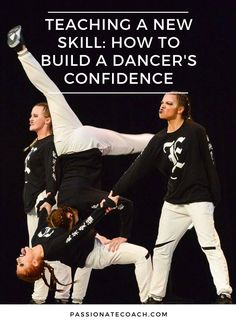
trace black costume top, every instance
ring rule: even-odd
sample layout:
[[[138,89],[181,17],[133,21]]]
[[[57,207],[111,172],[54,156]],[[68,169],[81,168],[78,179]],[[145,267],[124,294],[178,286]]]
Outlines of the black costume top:
[[[44,200],[53,205],[55,204],[55,197],[57,190],[57,171],[56,167],[57,161],[57,156],[54,145],[53,138],[53,134],[42,139],[36,141],[36,143],[32,147],[25,160],[25,178],[23,194],[24,208],[26,213],[30,212],[35,205],[37,197],[42,191],[46,190],[46,193],[52,193]]]
[[[145,149],[118,181],[113,188],[114,195],[126,195],[131,186],[139,181],[144,175],[153,170],[157,169],[168,178],[167,190],[164,199],[169,202],[175,204],[183,204],[195,202],[208,201],[212,202],[216,205],[220,199],[220,189],[219,180],[216,171],[213,156],[213,149],[205,130],[202,126],[190,120],[186,120],[180,128],[174,132],[168,133],[166,129],[159,132],[153,137]]]
[[[103,199],[107,198],[109,193],[100,189],[102,165],[102,154],[99,149],[93,148],[85,151],[69,154],[59,156],[61,172],[61,182],[59,187],[58,200],[58,206],[66,205],[77,209],[82,219],[86,218],[93,210],[93,205],[98,203]],[[121,197],[119,201],[120,206],[118,207],[119,211],[120,225],[120,236],[128,239],[130,237],[133,217],[132,216],[132,202],[126,199]]]
[[[93,227],[105,216],[105,209],[99,207],[88,217],[84,221],[80,222],[69,232],[64,229],[59,227],[53,228],[47,226],[47,216],[48,216],[46,208],[39,212],[39,221],[37,229],[32,239],[32,246],[40,244],[42,245],[44,252],[44,259],[50,261],[58,260],[67,265],[73,267],[84,267],[86,259],[89,254],[93,249],[96,232]]]

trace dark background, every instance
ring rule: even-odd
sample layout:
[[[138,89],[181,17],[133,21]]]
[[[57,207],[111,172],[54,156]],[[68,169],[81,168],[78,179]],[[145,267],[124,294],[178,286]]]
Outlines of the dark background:
[[[98,1],[59,1],[40,2],[16,1],[2,3],[0,11],[1,85],[1,234],[0,303],[28,303],[32,290],[32,286],[17,280],[15,273],[15,259],[21,247],[27,244],[26,218],[23,210],[22,197],[24,162],[23,148],[32,141],[34,136],[28,132],[28,118],[33,104],[45,99],[29,82],[16,58],[14,51],[9,49],[6,44],[6,35],[9,29],[18,24],[23,25],[26,44],[38,59],[42,53],[52,54],[56,51],[55,40],[58,34],[48,33],[44,19],[48,16],[47,11],[54,10],[103,10],[190,11],[189,17],[195,20],[190,32],[179,35],[186,46],[180,49],[197,55],[197,65],[194,69],[184,68],[176,71],[176,88],[165,86],[135,88],[127,86],[121,90],[162,91],[174,89],[187,90],[190,94],[193,110],[193,119],[206,127],[214,148],[216,162],[222,186],[222,200],[215,213],[215,223],[220,236],[223,249],[228,262],[232,287],[236,288],[235,232],[236,228],[235,181],[236,146],[235,139],[236,117],[235,92],[235,1],[197,1],[195,5],[189,2],[151,1]],[[162,129],[165,124],[158,119],[157,111],[161,99],[161,95],[68,95],[66,98],[83,123],[129,133],[150,132],[154,133]],[[174,303],[211,303],[215,298],[215,291],[206,260],[198,244],[193,229],[184,236],[174,254],[170,283],[168,291],[168,301]],[[165,183],[160,175],[146,177],[129,195],[135,202],[135,219],[131,241],[146,247],[151,251],[155,241],[162,200],[165,190]],[[138,293],[132,266],[115,266],[93,272],[85,303],[138,303]],[[109,190],[135,157],[130,156],[104,157],[104,171],[103,180],[104,189]],[[118,223],[117,218],[110,216],[98,228],[109,236],[115,235]],[[63,69],[50,67],[45,69],[61,90],[67,90],[63,82]],[[98,88],[82,88],[78,86],[70,89],[78,91],[100,90]],[[99,91],[115,90],[108,86]]]

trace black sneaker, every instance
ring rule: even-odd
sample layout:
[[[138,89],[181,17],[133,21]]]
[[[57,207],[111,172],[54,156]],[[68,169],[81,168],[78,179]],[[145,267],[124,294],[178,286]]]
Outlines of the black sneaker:
[[[9,31],[7,37],[7,42],[9,47],[15,49],[17,52],[22,50],[23,48],[24,42],[22,34],[22,28],[20,24]]]
[[[217,297],[216,304],[232,304],[232,300],[230,295],[229,294],[225,294],[223,293],[221,294]]]
[[[29,304],[45,304],[45,301],[40,301],[42,300],[38,301],[34,301],[32,298],[29,302]]]
[[[74,304],[83,304],[83,301],[78,299],[72,299],[71,303]]]
[[[163,304],[163,298],[162,297],[158,297],[154,299],[153,297],[149,297],[147,301],[146,300],[146,304]]]
[[[67,299],[54,299],[53,304],[68,304],[69,302],[69,300]]]

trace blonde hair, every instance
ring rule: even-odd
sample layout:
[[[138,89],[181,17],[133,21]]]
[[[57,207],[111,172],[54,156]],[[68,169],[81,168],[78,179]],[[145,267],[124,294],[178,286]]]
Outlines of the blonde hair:
[[[50,117],[51,119],[51,116],[48,104],[45,102],[40,102],[34,105],[37,106],[43,107],[44,118],[45,117]],[[37,141],[38,140],[37,138],[33,140],[30,145],[29,145],[22,150],[25,152],[32,148]],[[52,122],[50,125],[50,129],[53,133],[52,124]]]

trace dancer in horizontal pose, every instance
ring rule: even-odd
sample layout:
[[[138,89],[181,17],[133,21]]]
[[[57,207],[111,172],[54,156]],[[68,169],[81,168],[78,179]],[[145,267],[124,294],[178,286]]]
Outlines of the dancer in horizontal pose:
[[[91,269],[102,269],[113,264],[134,264],[136,278],[139,289],[140,302],[144,303],[147,302],[152,270],[152,266],[151,259],[147,250],[143,247],[125,242],[115,249],[111,251],[109,240],[102,236],[96,233],[94,227],[105,215],[115,208],[118,201],[118,197],[112,197],[111,193],[106,199],[101,202],[88,218],[82,221],[79,218],[79,212],[75,209],[65,206],[53,210],[49,216],[45,209],[41,210],[39,216],[39,224],[32,241],[33,248],[26,247],[22,248],[20,256],[16,259],[17,263],[17,268],[16,272],[18,277],[26,281],[31,282],[42,278],[47,286],[50,286],[44,276],[47,269],[50,273],[53,281],[55,285],[68,286],[68,284],[63,284],[54,272],[54,269],[44,260],[57,260],[73,268],[77,267]],[[83,278],[77,282],[84,282]]]

